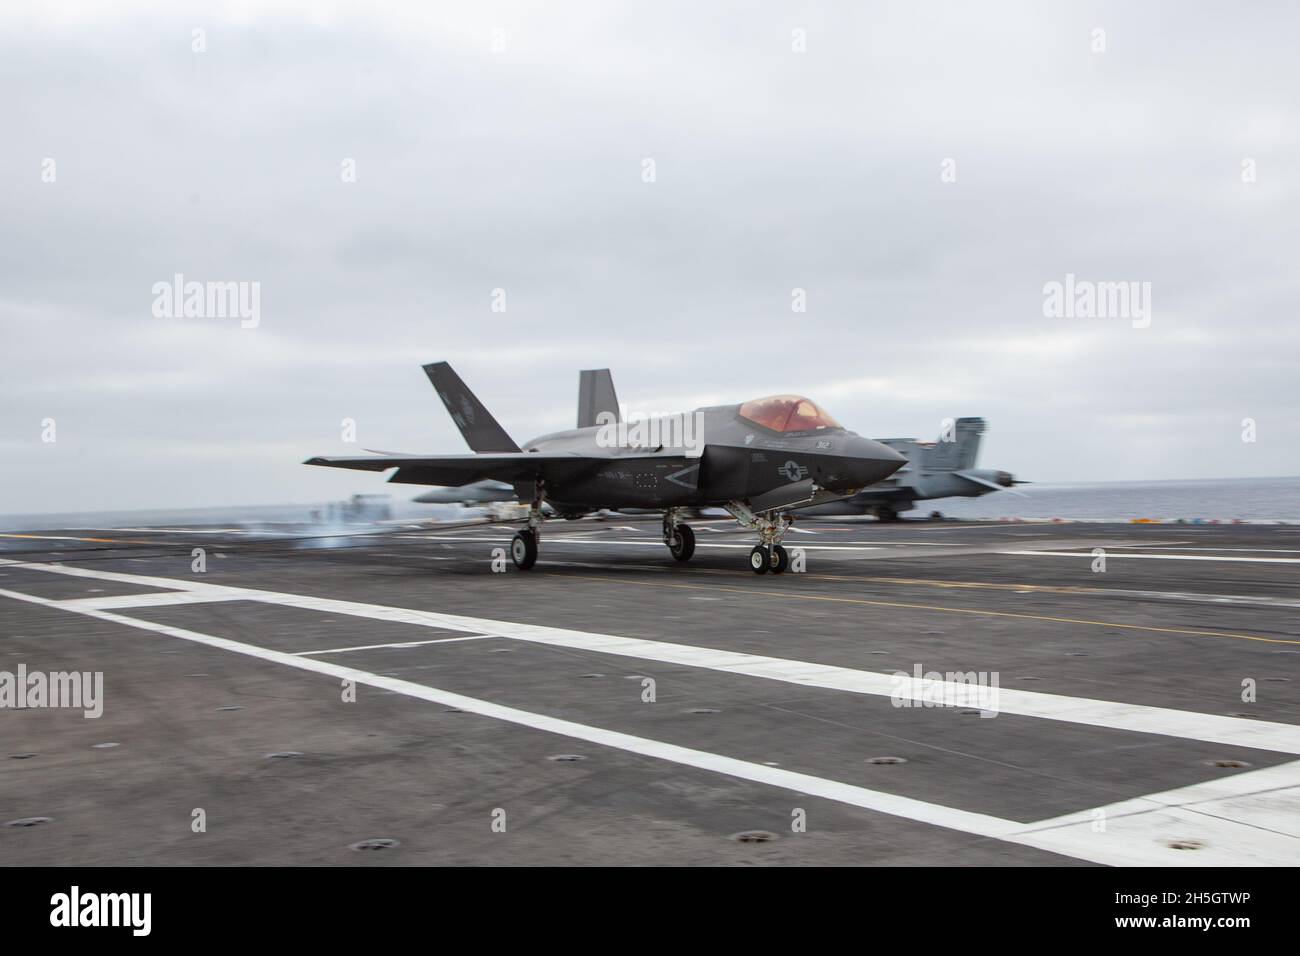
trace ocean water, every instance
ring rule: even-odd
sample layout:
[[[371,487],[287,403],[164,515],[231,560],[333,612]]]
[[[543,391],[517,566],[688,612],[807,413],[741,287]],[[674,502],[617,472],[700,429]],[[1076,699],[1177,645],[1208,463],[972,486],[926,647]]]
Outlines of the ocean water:
[[[979,519],[1140,519],[1224,521],[1300,521],[1300,477],[1268,478],[1024,485],[976,499],[951,498],[920,502],[910,517],[922,517],[937,509],[947,517]],[[0,529],[7,531],[66,528],[157,527],[204,524],[235,528],[275,530],[277,525],[308,526],[321,533],[356,526],[342,522],[340,502],[332,515],[329,502],[307,504],[135,511],[13,515],[0,515]],[[392,519],[431,518],[454,521],[482,513],[477,509],[463,509],[456,506],[416,504],[397,496],[389,501]]]
[[[980,519],[1003,518],[1042,518],[1203,520],[1207,521],[1258,520],[1300,521],[1300,477],[1021,485],[1011,491],[993,493],[977,499],[939,499],[923,502],[909,515],[924,515],[936,509],[951,517]]]

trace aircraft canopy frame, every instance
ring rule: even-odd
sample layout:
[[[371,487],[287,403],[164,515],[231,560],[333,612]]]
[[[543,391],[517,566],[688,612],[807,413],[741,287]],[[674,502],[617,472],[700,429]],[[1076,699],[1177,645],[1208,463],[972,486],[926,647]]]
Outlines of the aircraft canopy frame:
[[[788,394],[782,394],[753,399],[742,404],[739,409],[739,415],[748,421],[773,431],[782,433],[818,431],[828,429],[842,429],[840,423],[814,401],[803,396]]]

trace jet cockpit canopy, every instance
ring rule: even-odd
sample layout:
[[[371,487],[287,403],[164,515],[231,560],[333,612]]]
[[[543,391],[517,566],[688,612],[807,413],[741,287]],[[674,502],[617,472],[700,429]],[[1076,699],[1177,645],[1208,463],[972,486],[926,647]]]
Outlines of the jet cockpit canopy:
[[[763,427],[779,432],[801,432],[843,427],[832,416],[810,399],[799,395],[772,395],[743,403],[739,410],[740,416]]]

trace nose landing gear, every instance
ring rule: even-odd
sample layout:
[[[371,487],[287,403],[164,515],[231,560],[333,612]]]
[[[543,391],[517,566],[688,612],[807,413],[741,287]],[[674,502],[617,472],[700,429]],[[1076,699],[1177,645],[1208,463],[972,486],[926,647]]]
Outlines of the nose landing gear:
[[[754,573],[763,574],[769,571],[778,574],[783,573],[790,567],[790,555],[780,543],[785,533],[793,523],[794,518],[784,512],[772,511],[755,514],[744,502],[734,501],[724,506],[740,524],[758,533],[761,542],[750,551],[750,566]]]
[[[774,573],[780,574],[785,572],[790,567],[790,557],[788,552],[782,545],[776,545],[773,549],[772,564],[770,569]]]
[[[756,574],[762,574],[770,571],[775,574],[782,574],[790,567],[790,557],[787,549],[780,545],[771,546],[759,545],[753,548],[750,553],[750,567]]]

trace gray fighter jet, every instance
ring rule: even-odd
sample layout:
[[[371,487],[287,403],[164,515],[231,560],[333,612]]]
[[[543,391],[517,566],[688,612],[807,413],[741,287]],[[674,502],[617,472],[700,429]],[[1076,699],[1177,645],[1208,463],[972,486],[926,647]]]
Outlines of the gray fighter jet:
[[[925,442],[914,439],[881,439],[880,443],[897,450],[908,462],[887,479],[848,498],[801,510],[800,515],[851,515],[874,514],[880,521],[897,521],[901,512],[912,509],[917,501],[955,497],[976,497],[1013,488],[1016,484],[1026,484],[1005,471],[975,468],[982,435],[987,428],[983,418],[957,418],[937,442]]]
[[[614,392],[594,379],[587,408],[591,424],[535,438],[519,448],[445,361],[423,367],[474,455],[376,454],[364,457],[314,457],[305,464],[375,471],[395,470],[390,482],[455,487],[487,480],[508,483],[520,500],[530,502],[527,524],[511,541],[511,558],[519,569],[530,569],[537,560],[545,504],[560,517],[572,517],[603,509],[643,509],[663,512],[663,539],[675,560],[688,561],[696,548],[694,532],[682,519],[690,508],[721,507],[759,536],[750,554],[750,568],[757,573],[786,571],[791,557],[781,543],[796,508],[843,499],[889,476],[907,461],[899,452],[847,430],[809,398],[780,394],[738,404],[701,408],[689,413],[624,422],[608,408]]]
[[[983,418],[969,417],[952,420],[937,442],[927,442],[909,438],[878,440],[902,454],[908,462],[887,479],[846,498],[826,504],[798,509],[799,516],[822,516],[873,515],[883,522],[899,521],[900,513],[913,509],[918,501],[957,497],[976,497],[1026,484],[1004,470],[975,468],[986,423]],[[580,372],[578,427],[594,424],[598,414],[618,416],[619,408],[609,369]],[[413,501],[424,503],[479,505],[519,501],[512,486],[504,482],[480,481],[457,488],[442,488],[421,494]]]

